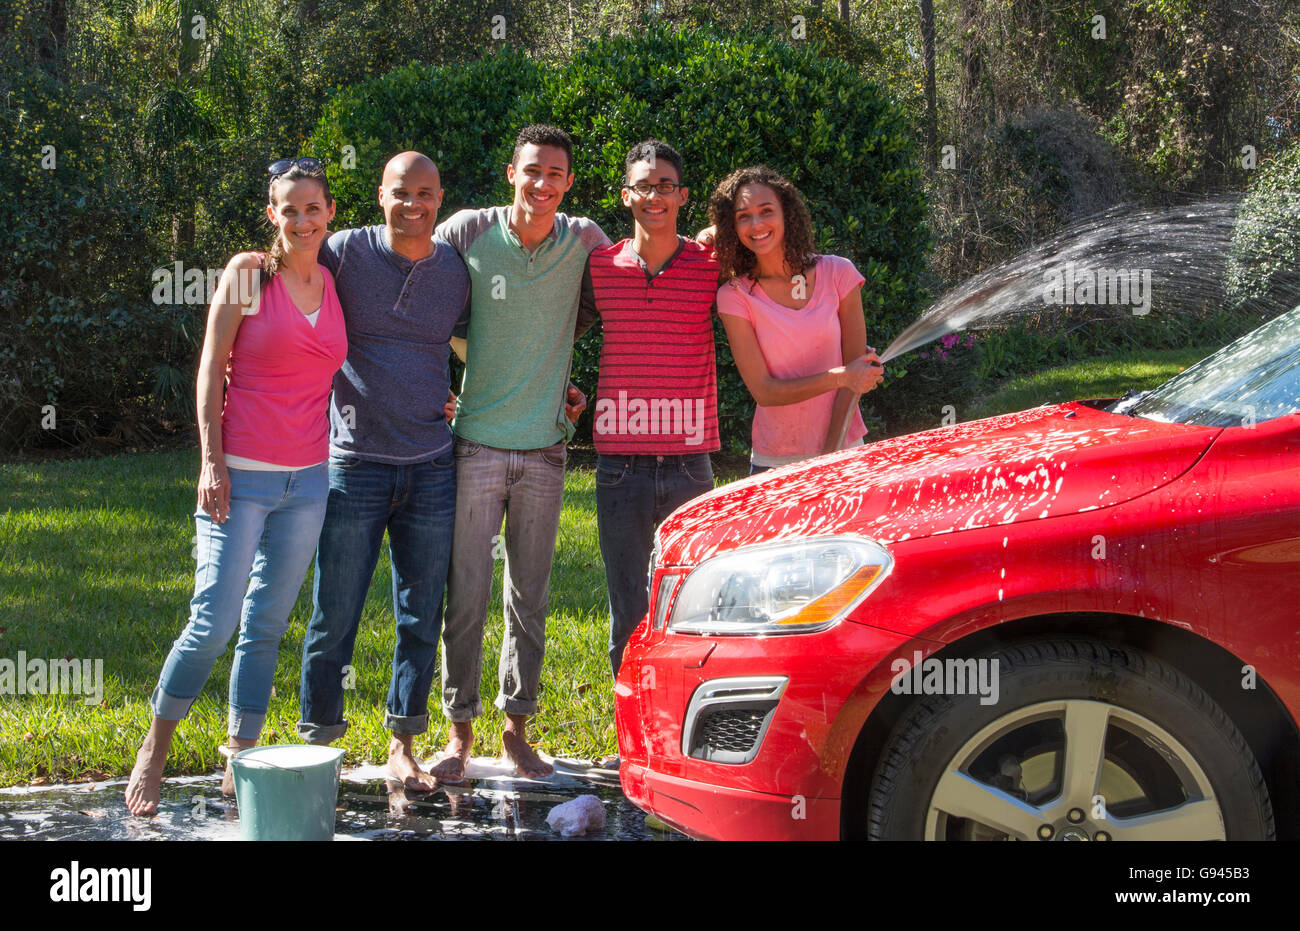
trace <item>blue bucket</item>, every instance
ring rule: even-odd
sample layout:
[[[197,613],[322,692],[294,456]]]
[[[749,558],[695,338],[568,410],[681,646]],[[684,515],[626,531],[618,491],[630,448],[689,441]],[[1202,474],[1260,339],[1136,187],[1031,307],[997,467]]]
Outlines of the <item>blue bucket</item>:
[[[333,839],[339,781],[344,751],[337,748],[307,745],[277,745],[244,750],[233,757],[232,764],[242,837],[246,840],[296,840],[319,841]]]

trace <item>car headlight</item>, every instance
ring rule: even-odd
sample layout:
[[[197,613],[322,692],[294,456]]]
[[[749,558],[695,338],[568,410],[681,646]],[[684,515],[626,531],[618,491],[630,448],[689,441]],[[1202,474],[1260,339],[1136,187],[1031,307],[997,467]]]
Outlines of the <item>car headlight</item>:
[[[827,537],[747,547],[710,558],[691,571],[675,599],[668,627],[679,632],[719,634],[769,634],[802,633],[825,630],[847,615],[890,571],[894,562],[888,551],[877,542],[855,537]]]

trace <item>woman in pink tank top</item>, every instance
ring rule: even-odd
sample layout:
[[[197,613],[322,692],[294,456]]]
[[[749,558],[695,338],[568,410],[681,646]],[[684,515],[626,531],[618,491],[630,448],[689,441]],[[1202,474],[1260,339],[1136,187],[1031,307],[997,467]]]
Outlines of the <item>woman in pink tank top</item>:
[[[269,254],[240,253],[225,268],[210,308],[197,385],[201,464],[196,514],[196,575],[189,622],[171,648],[151,700],[153,717],[126,789],[126,803],[132,814],[152,814],[158,810],[162,774],[174,730],[196,699],[237,628],[240,632],[230,675],[228,729],[231,750],[256,745],[268,708],[281,639],[313,554],[324,517],[328,487],[328,402],[333,375],[346,358],[347,344],[342,313],[330,273],[316,261],[336,210],[322,164],[314,158],[279,161],[271,166],[267,216],[278,232]],[[222,791],[232,794],[229,766]]]
[[[712,196],[709,209],[716,236],[715,247],[724,283],[718,290],[717,305],[738,370],[758,405],[752,426],[752,473],[861,443],[866,431],[856,399],[879,384],[884,374],[874,351],[867,347],[860,288],[864,280],[851,261],[842,257],[814,254],[810,217],[800,194],[788,180],[769,168],[759,166],[737,170],[722,181]]]

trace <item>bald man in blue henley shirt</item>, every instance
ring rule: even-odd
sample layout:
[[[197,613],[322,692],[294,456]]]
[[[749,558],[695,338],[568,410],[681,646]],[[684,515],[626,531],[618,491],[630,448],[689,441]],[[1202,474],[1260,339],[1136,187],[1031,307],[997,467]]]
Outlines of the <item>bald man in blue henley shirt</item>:
[[[333,273],[346,324],[349,347],[346,362],[334,379],[330,413],[330,489],[315,569],[314,610],[304,641],[298,734],[309,743],[331,743],[345,734],[344,696],[357,674],[351,663],[361,613],[386,530],[389,535],[396,637],[384,725],[392,732],[387,772],[409,790],[435,789],[436,777],[422,770],[411,749],[414,736],[428,730],[427,699],[437,661],[444,589],[452,548],[456,498],[456,470],[447,413],[449,393],[449,341],[455,326],[468,320],[469,275],[462,259],[449,243],[432,235],[443,194],[437,167],[423,154],[405,151],[387,162],[378,193],[386,224],[334,233],[321,251],[321,262]]]

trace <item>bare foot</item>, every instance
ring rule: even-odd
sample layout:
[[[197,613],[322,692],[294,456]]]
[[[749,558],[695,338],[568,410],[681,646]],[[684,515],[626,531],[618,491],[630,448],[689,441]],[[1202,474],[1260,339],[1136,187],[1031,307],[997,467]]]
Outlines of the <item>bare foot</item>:
[[[166,755],[166,747],[158,754],[156,750],[147,739],[138,752],[136,762],[130,775],[125,794],[125,802],[132,815],[153,815],[157,813],[160,800],[160,786]]]
[[[389,775],[402,783],[407,790],[414,791],[431,792],[437,788],[437,782],[435,778],[421,769],[414,756],[412,748],[413,735],[400,735],[394,734],[390,741],[387,769]]]
[[[130,776],[125,793],[125,800],[129,811],[134,815],[152,815],[157,813],[160,802],[160,786],[166,758],[174,732],[179,722],[161,719],[155,716],[151,720],[150,728],[137,754],[137,759]]]
[[[236,795],[233,778],[233,767],[232,763],[234,755],[244,749],[250,748],[256,745],[256,740],[250,740],[231,737],[227,746],[230,751],[227,760],[221,788],[222,796],[232,797]]]
[[[431,768],[430,773],[440,784],[458,784],[463,783],[473,741],[472,722],[452,722],[449,740],[437,763]]]
[[[506,756],[515,766],[517,771],[522,775],[529,778],[546,778],[554,773],[552,765],[544,762],[528,744],[525,735],[525,717],[518,715],[508,715],[508,721],[502,736],[503,749]]]

